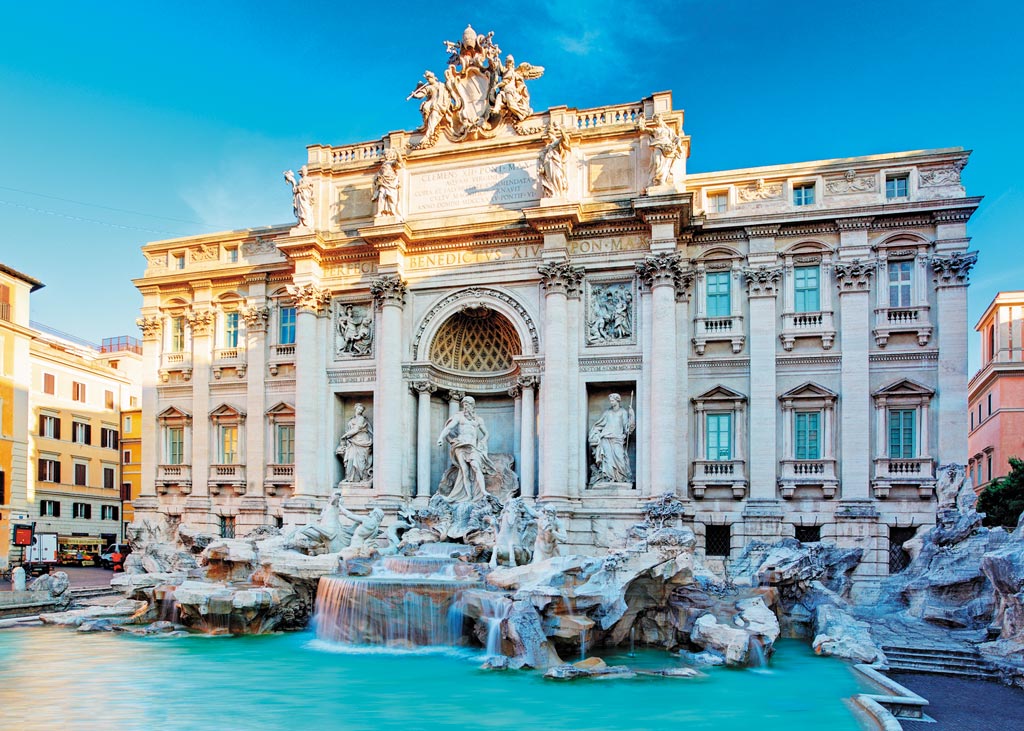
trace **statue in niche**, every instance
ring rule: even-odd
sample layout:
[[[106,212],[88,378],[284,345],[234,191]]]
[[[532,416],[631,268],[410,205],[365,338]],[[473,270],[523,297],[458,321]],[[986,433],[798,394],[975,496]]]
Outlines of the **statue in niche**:
[[[454,481],[445,497],[450,501],[473,501],[486,497],[486,486],[485,471],[494,472],[495,468],[488,455],[488,433],[482,419],[475,414],[475,398],[466,395],[461,401],[461,410],[448,419],[439,436],[437,445],[442,446],[447,441],[452,464],[456,469]]]
[[[299,172],[299,179],[296,179],[294,171],[288,170],[283,173],[285,180],[291,185],[293,197],[293,211],[300,228],[312,228],[313,183],[307,176],[307,166],[303,165]]]
[[[397,150],[389,149],[385,154],[383,162],[373,181],[373,187],[372,200],[376,202],[375,216],[382,216],[401,217],[400,204],[400,170],[402,166],[402,158]]]
[[[342,460],[344,468],[344,482],[357,483],[371,482],[373,469],[372,460],[372,446],[373,442],[372,423],[364,416],[365,408],[363,404],[357,403],[354,407],[354,416],[346,423],[346,431],[341,437],[336,453]]]
[[[539,174],[544,196],[556,198],[564,197],[568,189],[567,169],[571,153],[570,139],[567,132],[557,125],[548,128],[546,146],[542,149],[540,163]]]
[[[366,307],[347,304],[339,307],[337,318],[337,327],[339,342],[337,350],[338,354],[360,357],[370,355],[372,346],[373,326],[373,320],[372,315]]]
[[[590,310],[587,326],[587,340],[589,344],[606,344],[631,339],[634,333],[633,316],[633,298],[632,289],[629,284],[595,285],[591,291]]]
[[[632,483],[632,471],[627,450],[627,442],[630,435],[634,432],[636,424],[634,411],[631,404],[626,410],[622,408],[620,395],[612,393],[609,397],[610,405],[589,431],[588,443],[592,449],[593,463],[589,484],[594,485],[602,483]]]
[[[537,563],[560,555],[558,544],[567,542],[568,538],[564,524],[557,516],[555,509],[549,506],[544,506],[537,518],[537,534],[531,563]]]
[[[659,113],[654,116],[653,127],[645,125],[645,130],[650,136],[651,158],[650,162],[651,186],[667,185],[674,182],[673,165],[684,153],[682,138],[666,124],[664,116]]]

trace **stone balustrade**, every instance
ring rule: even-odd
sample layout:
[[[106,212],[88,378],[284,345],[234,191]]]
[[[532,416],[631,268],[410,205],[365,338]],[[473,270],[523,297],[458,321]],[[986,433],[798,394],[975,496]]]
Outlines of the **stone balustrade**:
[[[782,314],[782,330],[779,337],[786,352],[791,350],[797,337],[820,337],[823,349],[830,349],[835,341],[836,333],[833,311],[822,311],[813,312],[790,312]]]
[[[838,491],[838,484],[837,461],[833,459],[793,460],[780,461],[779,478],[779,486],[782,497],[786,499],[792,498],[798,488],[807,487],[820,488],[822,496],[827,499],[834,498]]]
[[[910,332],[916,335],[921,346],[928,345],[933,329],[929,313],[930,307],[925,305],[906,307],[881,307],[875,309],[875,321],[874,336],[878,347],[885,347],[889,338],[893,333]]]
[[[697,355],[704,355],[707,342],[718,341],[727,341],[731,343],[733,353],[740,353],[746,338],[741,314],[723,317],[696,317],[693,321],[693,342]]]
[[[741,499],[746,496],[747,489],[746,464],[744,460],[694,460],[691,484],[694,499],[703,499],[708,488],[717,487],[723,487],[731,490],[733,499]]]

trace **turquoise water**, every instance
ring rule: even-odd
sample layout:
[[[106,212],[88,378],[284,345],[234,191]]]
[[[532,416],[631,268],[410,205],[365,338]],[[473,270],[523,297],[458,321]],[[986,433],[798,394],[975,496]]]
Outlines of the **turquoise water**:
[[[52,627],[0,631],[0,728],[33,731],[37,729],[199,731],[207,729],[288,730],[480,729],[650,731],[656,729],[734,731],[821,731],[858,731],[858,725],[842,700],[861,690],[850,667],[839,661],[815,657],[802,642],[781,641],[768,671],[711,669],[706,679],[639,678],[627,680],[553,682],[532,671],[489,672],[480,670],[481,655],[355,653],[331,651],[307,633],[252,637],[141,638],[109,634],[80,634]],[[617,655],[616,660],[646,667],[666,667],[679,663],[663,652],[646,651],[633,660]]]

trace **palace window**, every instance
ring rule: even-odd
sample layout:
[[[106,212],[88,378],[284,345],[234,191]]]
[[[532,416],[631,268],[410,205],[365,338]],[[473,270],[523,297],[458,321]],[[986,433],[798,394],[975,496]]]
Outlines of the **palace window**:
[[[730,272],[713,272],[707,274],[706,292],[707,317],[728,317],[731,313],[730,288]]]
[[[55,383],[55,377],[53,374],[45,373],[43,375],[43,393],[50,395],[54,395],[56,390]]]
[[[986,466],[988,475],[988,479],[990,482],[993,478],[993,458],[991,454],[987,456]]]
[[[294,424],[278,424],[276,427],[276,464],[294,464]]]
[[[218,462],[221,464],[238,464],[238,427],[234,425],[221,425],[219,429],[218,452]]]
[[[83,462],[75,462],[73,466],[74,476],[74,480],[73,484],[77,486],[88,486],[88,465]]]
[[[706,428],[707,450],[706,459],[714,461],[728,461],[732,459],[732,412],[725,413],[707,413],[706,418]]]
[[[39,414],[39,425],[38,430],[39,436],[49,438],[56,439],[60,439],[60,418],[51,415]]]
[[[165,428],[165,464],[172,465],[179,465],[183,464],[184,449],[184,428],[180,426],[170,426]]]
[[[103,469],[103,487],[107,489],[115,489],[115,481],[116,473],[114,467],[105,466]]]
[[[278,344],[283,345],[295,344],[296,314],[296,308],[292,306],[279,308],[279,317]]]
[[[86,389],[85,384],[78,382],[72,382],[72,400],[85,403],[86,399]]]
[[[105,409],[114,409],[114,395],[113,391],[109,390],[105,390],[104,397]]]
[[[11,321],[11,301],[10,288],[8,285],[0,284],[0,320]]]
[[[909,192],[909,176],[905,174],[897,175],[887,176],[886,181],[886,198],[889,199],[907,197]]]
[[[132,454],[131,450],[122,450],[122,464],[130,464],[132,461]]]
[[[104,505],[101,508],[101,520],[119,520],[119,510],[118,506]]]
[[[795,460],[816,460],[821,458],[821,412],[817,411],[794,412]]]
[[[246,415],[227,403],[220,405],[209,414],[212,424],[212,434],[215,440],[214,451],[216,458],[215,464],[226,465],[238,465],[243,463],[240,446],[242,442],[242,426]]]
[[[238,347],[239,335],[239,312],[229,312],[225,314],[225,330],[224,334],[225,340],[225,347],[230,348],[234,348]]]
[[[60,463],[57,459],[43,458],[39,458],[37,466],[38,467],[37,478],[39,482],[60,483]]]
[[[120,490],[120,499],[125,502],[129,502],[133,499],[132,496],[132,487],[131,483],[122,483]]]
[[[795,206],[805,206],[812,205],[815,201],[815,187],[814,183],[801,183],[793,186],[793,202]]]
[[[722,557],[727,558],[731,552],[731,525],[705,525],[705,555],[709,557]]]
[[[988,412],[989,416],[991,416],[993,411],[992,404],[993,403],[992,399],[992,395],[990,392],[987,396],[987,404]]]
[[[101,446],[105,448],[114,449],[118,449],[118,433],[116,429],[105,427],[101,427]]]
[[[184,317],[179,316],[170,318],[170,352],[177,353],[183,352],[185,347],[185,322]]]
[[[86,445],[91,444],[91,425],[78,421],[74,421],[72,431],[72,440],[74,443]]]
[[[728,193],[723,191],[724,192],[716,192],[708,194],[708,210],[712,213],[724,213],[728,211]]]
[[[914,261],[896,261],[888,263],[889,307],[910,307],[912,302],[913,272]]]
[[[124,427],[124,431],[130,433],[133,428],[133,423],[131,415],[126,415],[123,421]]]
[[[219,516],[220,532],[220,536],[223,538],[235,538],[235,516]]]
[[[53,500],[40,500],[40,516],[45,517],[60,517],[61,514],[60,509],[60,502]]]
[[[909,459],[915,457],[917,409],[890,409],[888,413],[889,455],[890,459]]]
[[[185,254],[172,254],[172,267],[177,270],[183,270],[185,267]]]
[[[794,267],[794,303],[795,311],[799,313],[816,312],[820,310],[820,266],[815,265]]]
[[[910,555],[904,547],[905,543],[916,535],[916,529],[911,527],[889,527],[889,570],[890,574],[899,573],[908,567],[911,561]]]
[[[237,263],[239,259],[239,254],[238,247],[225,247],[225,253],[226,261],[229,263]]]
[[[91,504],[86,503],[73,502],[73,513],[72,517],[76,519],[91,519]]]

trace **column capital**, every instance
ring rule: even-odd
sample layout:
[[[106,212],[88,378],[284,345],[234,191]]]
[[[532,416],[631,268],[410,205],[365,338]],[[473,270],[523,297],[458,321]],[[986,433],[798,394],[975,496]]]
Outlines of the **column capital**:
[[[508,394],[511,398],[516,399],[520,398],[522,389],[517,383],[507,390]]]
[[[452,401],[461,402],[465,398],[466,394],[464,391],[449,389],[447,393],[447,400]]]
[[[240,314],[245,323],[247,331],[252,332],[264,332],[266,331],[270,313],[269,308],[261,305],[251,304],[243,305],[239,310]]]
[[[136,324],[142,332],[143,340],[152,340],[160,338],[162,331],[162,322],[161,318],[155,315],[141,317],[136,319]]]
[[[418,394],[433,394],[437,389],[436,385],[435,385],[428,380],[417,380],[409,384],[411,389]]]
[[[934,275],[933,282],[937,288],[948,287],[967,286],[969,282],[969,273],[976,263],[978,256],[978,252],[954,252],[948,256],[933,256],[930,260]]]
[[[310,283],[301,285],[297,284],[289,285],[285,288],[294,301],[298,311],[319,315],[326,310],[331,298],[330,292]]]
[[[404,306],[404,297],[407,291],[407,284],[398,274],[390,274],[378,277],[372,280],[370,286],[370,292],[378,308],[388,305],[400,307]]]
[[[743,269],[743,274],[748,290],[748,297],[775,297],[778,290],[778,285],[782,272],[782,268],[777,266],[772,267],[761,265],[755,268],[751,267]]]
[[[214,319],[214,315],[212,311],[208,309],[194,309],[190,308],[185,314],[186,320],[194,336],[203,336],[208,335],[213,324]]]
[[[870,286],[870,280],[875,271],[877,262],[873,259],[863,260],[856,258],[852,260],[836,262],[833,266],[840,295],[860,291],[867,292]]]
[[[554,294],[559,293],[578,297],[584,275],[584,268],[571,264],[568,258],[543,264],[537,269],[541,276],[541,282],[546,294]]]
[[[642,261],[636,262],[635,270],[645,284],[652,288],[668,285],[678,288],[681,286],[688,287],[693,278],[692,274],[688,269],[684,269],[683,258],[679,253],[665,253],[647,255]]]
[[[516,385],[522,389],[530,388],[535,389],[539,387],[540,383],[540,377],[533,375],[521,375],[516,378]]]

